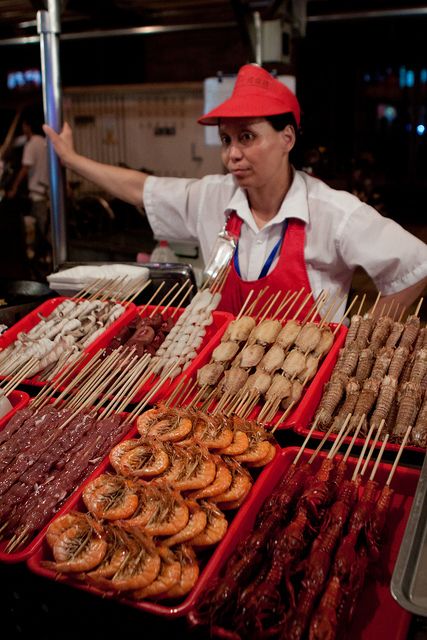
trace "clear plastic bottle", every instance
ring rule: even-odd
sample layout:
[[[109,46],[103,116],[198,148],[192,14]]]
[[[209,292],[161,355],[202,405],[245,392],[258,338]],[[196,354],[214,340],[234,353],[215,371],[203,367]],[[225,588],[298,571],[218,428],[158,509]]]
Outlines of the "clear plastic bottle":
[[[169,245],[168,241],[164,240],[161,240],[154,249],[150,257],[150,262],[169,263],[173,263],[177,261],[176,256]]]

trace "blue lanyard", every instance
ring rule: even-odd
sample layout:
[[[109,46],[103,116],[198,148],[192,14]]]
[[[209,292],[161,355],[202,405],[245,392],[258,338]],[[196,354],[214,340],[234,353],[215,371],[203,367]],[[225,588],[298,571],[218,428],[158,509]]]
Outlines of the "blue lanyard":
[[[286,219],[283,224],[283,231],[282,235],[277,242],[270,253],[258,277],[258,279],[265,277],[268,273],[271,266],[278,252],[286,233],[288,221]],[[238,254],[238,242],[233,257],[234,266],[237,273],[240,278],[241,276]]]

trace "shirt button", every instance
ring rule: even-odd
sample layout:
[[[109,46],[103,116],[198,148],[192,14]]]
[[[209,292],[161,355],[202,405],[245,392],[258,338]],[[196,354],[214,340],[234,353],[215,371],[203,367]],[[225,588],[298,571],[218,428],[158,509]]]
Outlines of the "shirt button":
[[[259,245],[263,244],[263,240],[262,239],[258,239],[257,242],[258,246]]]

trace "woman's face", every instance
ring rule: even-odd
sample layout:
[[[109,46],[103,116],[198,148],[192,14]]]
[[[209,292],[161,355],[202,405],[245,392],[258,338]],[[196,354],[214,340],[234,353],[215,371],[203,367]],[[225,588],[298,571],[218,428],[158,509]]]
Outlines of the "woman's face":
[[[224,165],[235,178],[240,186],[244,188],[261,188],[270,184],[276,179],[283,179],[283,171],[288,165],[288,155],[294,143],[293,128],[288,126],[284,131],[277,132],[264,118],[227,118],[220,121],[219,132],[222,146],[221,155]]]

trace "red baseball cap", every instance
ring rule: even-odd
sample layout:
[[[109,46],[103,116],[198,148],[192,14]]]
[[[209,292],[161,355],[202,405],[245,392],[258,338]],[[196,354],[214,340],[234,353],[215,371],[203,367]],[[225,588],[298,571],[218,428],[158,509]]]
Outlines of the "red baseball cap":
[[[247,64],[240,68],[231,97],[209,112],[198,119],[198,123],[205,125],[218,125],[220,118],[257,117],[271,116],[287,113],[293,113],[298,127],[300,123],[300,108],[297,98],[284,84],[272,77],[270,73],[256,64]]]

